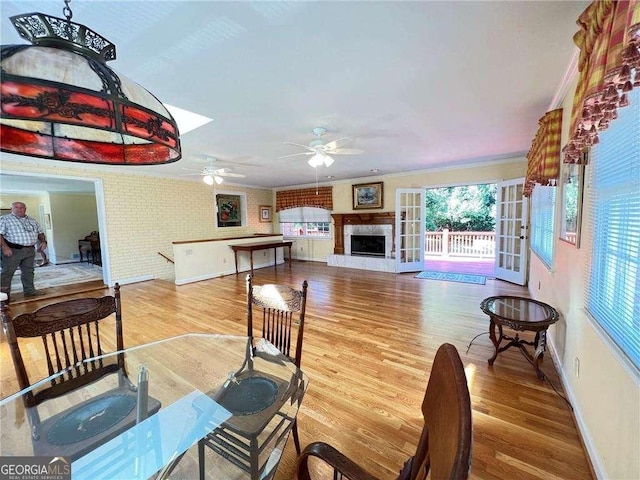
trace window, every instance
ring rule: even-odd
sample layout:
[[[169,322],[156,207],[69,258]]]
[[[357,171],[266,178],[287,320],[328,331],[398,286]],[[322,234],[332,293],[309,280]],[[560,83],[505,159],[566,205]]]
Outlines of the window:
[[[532,209],[531,218],[531,248],[548,268],[551,268],[553,259],[554,231],[554,218],[556,191],[558,187],[536,185],[531,196],[531,205]]]
[[[636,367],[640,368],[640,87],[630,92],[630,105],[618,110],[619,118],[612,122],[610,127],[599,134],[600,143],[591,150],[592,177],[590,197],[591,223],[593,232],[590,277],[587,294],[587,310]]]
[[[330,225],[331,219],[329,210],[311,207],[298,207],[280,211],[279,214],[282,234],[286,237],[330,238]]]

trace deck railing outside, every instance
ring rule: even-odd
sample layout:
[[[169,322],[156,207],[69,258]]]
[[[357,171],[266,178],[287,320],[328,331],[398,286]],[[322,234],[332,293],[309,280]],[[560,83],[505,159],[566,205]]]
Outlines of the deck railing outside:
[[[448,257],[453,256],[483,258],[493,258],[495,255],[495,232],[452,232],[446,229],[440,232],[426,232],[425,237],[425,255]]]

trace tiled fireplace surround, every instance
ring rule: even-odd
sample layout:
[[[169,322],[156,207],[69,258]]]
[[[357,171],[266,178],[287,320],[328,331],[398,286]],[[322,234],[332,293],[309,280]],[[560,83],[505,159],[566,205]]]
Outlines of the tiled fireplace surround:
[[[350,214],[333,214],[334,226],[334,254],[328,256],[327,264],[333,266],[376,271],[395,272],[395,251],[394,247],[395,227],[395,215],[392,211],[384,213]],[[377,257],[351,255],[351,235],[385,235],[385,257]]]

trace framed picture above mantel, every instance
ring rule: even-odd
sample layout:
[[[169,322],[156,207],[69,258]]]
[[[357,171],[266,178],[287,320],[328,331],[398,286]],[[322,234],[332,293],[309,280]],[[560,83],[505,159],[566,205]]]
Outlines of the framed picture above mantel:
[[[357,184],[353,185],[353,210],[368,209],[379,209],[383,208],[383,182],[374,182],[372,183]]]

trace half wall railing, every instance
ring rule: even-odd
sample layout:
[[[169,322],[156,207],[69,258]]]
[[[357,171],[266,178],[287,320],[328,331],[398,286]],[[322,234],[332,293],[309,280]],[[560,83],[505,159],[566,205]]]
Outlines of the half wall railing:
[[[426,232],[425,237],[425,255],[448,257],[452,256],[482,258],[493,258],[495,255],[495,232],[452,232],[444,228],[441,232]]]

